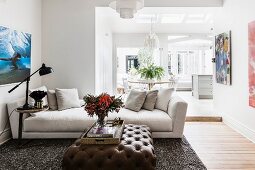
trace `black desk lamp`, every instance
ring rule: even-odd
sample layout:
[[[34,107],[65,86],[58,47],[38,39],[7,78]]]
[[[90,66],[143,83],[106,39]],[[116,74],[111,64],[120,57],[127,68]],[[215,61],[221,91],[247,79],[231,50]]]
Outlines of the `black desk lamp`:
[[[30,77],[31,77],[38,72],[39,72],[40,77],[41,76],[49,74],[53,72],[53,69],[50,67],[46,67],[45,63],[44,65],[43,63],[42,66],[32,74],[26,78],[21,82],[10,90],[8,92],[10,93],[18,87],[20,86],[18,85],[20,85],[26,81],[26,103],[23,105],[24,106],[18,109],[23,110],[31,109],[31,107],[28,103],[28,95],[29,85]]]

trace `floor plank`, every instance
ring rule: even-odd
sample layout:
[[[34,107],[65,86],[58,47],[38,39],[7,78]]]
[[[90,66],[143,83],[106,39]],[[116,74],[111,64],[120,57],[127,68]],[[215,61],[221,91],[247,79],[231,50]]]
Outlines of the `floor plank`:
[[[244,137],[227,126],[223,123],[215,122],[217,123],[203,122],[187,122],[185,126],[185,131],[184,133],[189,142],[200,158],[209,170],[223,170],[233,169],[238,170],[236,169],[243,170],[255,170],[255,144],[250,141]]]

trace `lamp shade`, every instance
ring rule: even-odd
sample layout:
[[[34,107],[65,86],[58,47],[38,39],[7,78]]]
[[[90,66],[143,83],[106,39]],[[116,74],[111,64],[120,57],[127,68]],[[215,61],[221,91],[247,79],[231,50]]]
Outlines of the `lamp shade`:
[[[120,17],[125,19],[129,19],[134,17],[134,15],[137,11],[138,10],[142,9],[144,6],[144,0],[118,0],[111,2],[109,5],[112,9],[116,10],[120,15]]]
[[[40,77],[41,76],[46,75],[52,73],[53,73],[53,69],[50,67],[46,67],[45,63],[44,65],[43,63],[42,66],[39,72]]]

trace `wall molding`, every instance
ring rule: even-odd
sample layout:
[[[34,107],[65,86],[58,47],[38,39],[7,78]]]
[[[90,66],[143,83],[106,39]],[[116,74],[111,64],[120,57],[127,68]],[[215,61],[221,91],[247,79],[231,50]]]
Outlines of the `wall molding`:
[[[231,116],[222,115],[223,117],[223,122],[230,127],[235,130],[248,139],[252,142],[255,143],[255,131],[249,128],[240,122],[230,117]]]
[[[10,139],[11,139],[11,130],[9,127],[7,130],[6,128],[3,132],[2,136],[0,138],[0,145],[1,145],[6,142]]]

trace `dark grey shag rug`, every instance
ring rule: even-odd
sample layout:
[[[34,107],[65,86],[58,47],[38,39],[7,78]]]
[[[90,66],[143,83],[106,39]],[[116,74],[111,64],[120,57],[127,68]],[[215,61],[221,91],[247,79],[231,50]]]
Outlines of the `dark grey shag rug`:
[[[33,140],[21,148],[18,148],[17,140],[11,140],[4,144],[0,146],[0,170],[39,170],[43,169],[48,170],[57,170],[61,169],[61,164],[63,155],[66,150],[75,140],[67,139],[52,139],[50,140]],[[154,139],[154,145],[155,151],[157,158],[157,170],[206,170],[206,168],[188,142],[185,138],[181,139]]]

